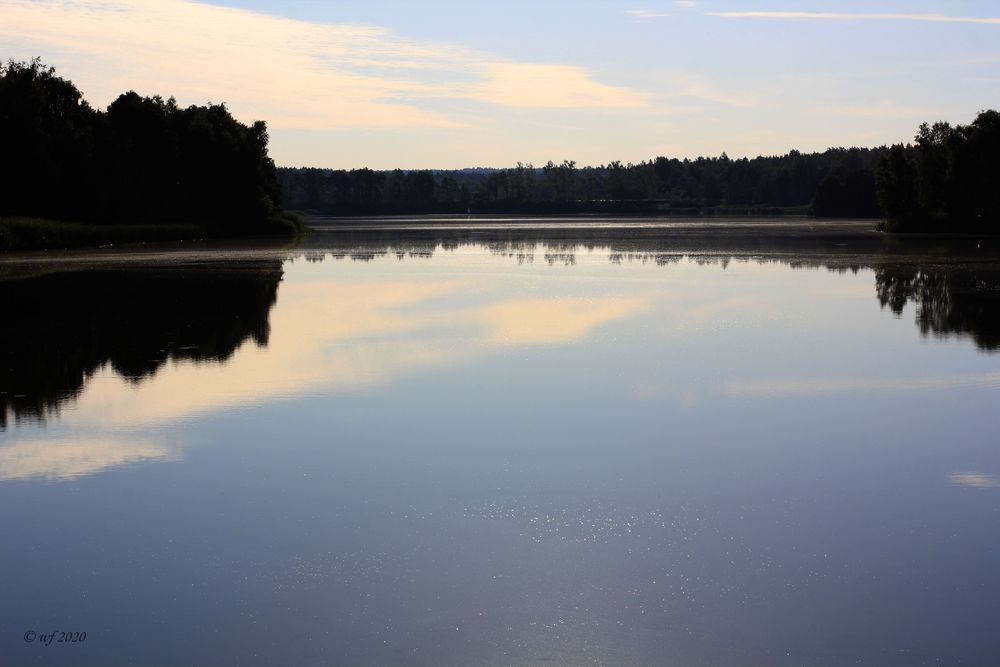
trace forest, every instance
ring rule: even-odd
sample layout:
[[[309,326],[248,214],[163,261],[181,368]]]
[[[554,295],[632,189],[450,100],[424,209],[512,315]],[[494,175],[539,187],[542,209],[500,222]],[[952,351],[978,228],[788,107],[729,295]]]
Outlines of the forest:
[[[717,158],[682,159],[659,157],[636,165],[615,161],[596,167],[579,167],[570,159],[537,167],[524,163],[508,169],[377,171],[369,169],[339,170],[308,168],[278,169],[285,208],[334,215],[416,214],[425,213],[605,213],[697,215],[714,213],[751,215],[790,213],[824,216],[873,218],[881,215],[875,185],[874,168],[887,149],[838,148],[807,155],[794,150],[783,156],[731,159],[724,154]]]
[[[294,222],[282,213],[276,167],[267,152],[268,132],[263,120],[248,126],[236,121],[223,104],[180,107],[173,98],[143,97],[133,92],[123,93],[103,111],[92,108],[75,86],[36,59],[30,62],[10,62],[0,66],[0,142],[4,155],[0,163],[0,216],[122,226],[178,224],[197,224],[199,229],[227,235],[288,230]]]
[[[914,144],[895,145],[881,158],[877,168],[877,186],[886,220],[885,229],[898,232],[954,232],[995,233],[1000,225],[1000,112],[988,110],[980,112],[972,124],[952,126],[944,122],[920,125]]]
[[[402,170],[279,168],[284,206],[292,210],[344,216],[443,213],[585,213],[674,215],[751,215],[802,214],[833,218],[880,218],[879,229],[895,232],[991,233],[1000,221],[1000,111],[982,111],[971,124],[952,126],[945,122],[920,125],[912,143],[872,148],[832,148],[820,153],[804,154],[794,150],[784,155],[731,159],[724,153],[716,158],[679,159],[661,156],[635,165],[615,161],[596,167],[579,167],[571,159],[538,167],[521,163],[509,169]]]
[[[0,144],[5,149],[0,172],[0,249],[18,220],[30,219],[32,229],[46,231],[50,220],[77,222],[71,234],[103,243],[107,237],[130,241],[162,238],[162,228],[187,226],[188,234],[229,235],[293,232],[301,226],[296,217],[282,210],[337,216],[492,213],[560,214],[565,213],[758,216],[787,214],[882,219],[881,228],[893,232],[989,232],[1000,218],[1000,112],[983,110],[970,125],[921,124],[913,143],[873,148],[832,148],[818,154],[792,151],[782,155],[732,159],[727,156],[681,159],[662,156],[636,164],[611,163],[580,167],[570,159],[538,166],[519,163],[515,167],[444,170],[277,168],[268,154],[268,132],[264,121],[243,125],[221,104],[181,107],[174,99],[124,92],[103,111],[92,108],[74,85],[37,60],[0,65]]]

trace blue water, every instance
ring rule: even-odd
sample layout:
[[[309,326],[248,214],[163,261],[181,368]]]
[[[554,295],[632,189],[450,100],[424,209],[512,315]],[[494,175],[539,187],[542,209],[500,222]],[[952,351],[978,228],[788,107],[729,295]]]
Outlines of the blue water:
[[[551,235],[429,228],[420,230],[323,231],[296,247],[159,247],[16,257],[0,279],[8,370],[0,376],[0,569],[0,664],[23,665],[992,665],[1000,653],[997,602],[1000,597],[1000,374],[997,255],[969,244],[944,252],[881,245],[754,243],[744,250],[717,239],[636,238],[624,230]],[[84,641],[44,643],[51,633],[86,632]]]

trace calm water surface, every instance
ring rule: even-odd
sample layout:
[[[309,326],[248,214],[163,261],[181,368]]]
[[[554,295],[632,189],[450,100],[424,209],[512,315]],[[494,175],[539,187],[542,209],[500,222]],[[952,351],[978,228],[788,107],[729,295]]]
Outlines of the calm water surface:
[[[605,222],[532,231],[502,222],[490,230],[453,225],[318,231],[297,248],[181,246],[10,257],[1,263],[0,371],[0,665],[524,665],[995,665],[1000,648],[1000,253],[973,240],[947,247],[883,242],[857,225],[729,233],[694,225],[616,227]],[[51,632],[86,632],[84,642],[44,644]]]

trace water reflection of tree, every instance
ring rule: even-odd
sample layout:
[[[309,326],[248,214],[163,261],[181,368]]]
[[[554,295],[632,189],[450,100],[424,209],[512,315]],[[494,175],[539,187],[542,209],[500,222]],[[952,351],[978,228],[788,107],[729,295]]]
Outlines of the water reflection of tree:
[[[428,256],[472,246],[485,248],[491,255],[513,259],[519,264],[530,263],[539,253],[549,265],[573,266],[580,252],[605,252],[610,264],[647,263],[665,266],[687,260],[702,266],[728,267],[731,262],[785,265],[793,269],[821,269],[843,274],[875,269],[877,297],[898,315],[909,300],[917,304],[917,324],[924,335],[970,335],[982,351],[1000,349],[1000,272],[968,270],[968,266],[983,265],[983,257],[999,257],[977,246],[974,252],[957,246],[940,248],[939,242],[922,239],[888,241],[870,232],[794,230],[786,223],[773,232],[744,223],[725,229],[702,230],[679,227],[640,227],[623,234],[622,229],[509,227],[505,228],[400,228],[341,230],[321,240],[327,247],[317,255],[368,261],[392,253],[397,257]]]
[[[966,268],[950,271],[942,269],[924,269],[913,266],[876,269],[876,289],[880,304],[900,316],[908,301],[916,305],[916,322],[922,334],[942,336],[953,335],[970,335],[980,349],[990,351],[1000,349],[1000,271],[982,271]]]
[[[224,361],[247,340],[264,347],[269,337],[269,312],[276,300],[282,269],[278,259],[220,268],[145,267],[134,269],[71,271],[0,282],[0,299],[7,312],[5,325],[0,328],[0,428],[7,428],[7,418],[41,420],[78,394],[89,377],[107,364],[124,377],[136,382],[158,370],[167,360]]]
[[[276,300],[282,269],[279,258],[255,261],[90,270],[0,280],[0,298],[5,307],[4,326],[0,327],[0,428],[6,428],[6,419],[41,419],[78,394],[88,378],[105,365],[135,382],[155,372],[169,359],[224,361],[246,341],[267,345],[269,312]],[[404,261],[472,247],[521,263],[531,263],[537,254],[551,264],[572,265],[580,253],[603,252],[611,264],[640,263],[665,267],[684,261],[723,268],[735,263],[780,264],[795,269],[821,269],[839,273],[875,270],[877,299],[898,315],[910,301],[917,306],[916,322],[924,335],[969,335],[983,351],[1000,350],[1000,272],[982,249],[966,255],[933,253],[922,247],[883,246],[881,241],[838,243],[812,236],[789,240],[724,235],[702,238],[644,232],[624,237],[620,231],[574,233],[564,230],[423,230],[318,234],[298,251],[309,263],[330,258],[368,262],[381,258]]]

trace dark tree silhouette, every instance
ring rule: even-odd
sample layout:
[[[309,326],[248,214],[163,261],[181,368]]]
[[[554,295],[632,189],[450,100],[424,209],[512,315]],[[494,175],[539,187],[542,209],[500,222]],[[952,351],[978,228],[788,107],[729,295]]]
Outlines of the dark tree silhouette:
[[[970,125],[953,126],[943,122],[921,125],[912,145],[895,145],[880,159],[877,170],[878,195],[887,219],[887,228],[894,231],[914,231],[995,233],[1000,223],[1000,112],[982,111]]]
[[[708,213],[751,214],[789,212],[827,216],[880,217],[872,168],[885,149],[832,149],[820,154],[804,155],[794,151],[784,156],[733,160],[726,156],[681,160],[663,157],[635,165],[613,161],[601,167],[578,167],[574,161],[550,162],[540,168],[520,163],[512,169],[470,169],[450,171],[409,171],[335,170],[308,168],[278,170],[285,208],[334,215],[364,215],[406,213],[584,213],[695,214]]]
[[[10,62],[0,68],[0,144],[5,149],[0,165],[0,215],[121,224],[148,223],[197,223],[224,233],[259,232],[288,226],[280,211],[281,194],[274,163],[267,154],[268,134],[263,120],[247,126],[234,119],[223,104],[180,108],[173,98],[143,97],[131,91],[121,95],[103,112],[92,110],[72,83],[56,76],[54,70],[35,60],[29,63]]]
[[[27,63],[9,62],[6,66],[0,65],[0,202],[0,215],[27,215],[58,218],[80,218],[92,213],[95,202],[93,192],[100,183],[92,169],[95,160],[96,138],[100,117],[85,101],[72,83],[57,76],[53,68],[44,66],[37,59]]]

